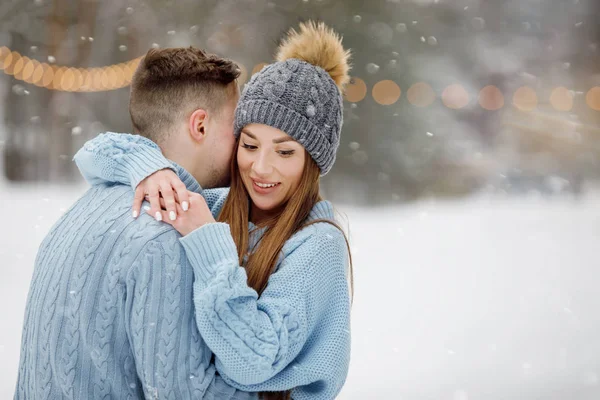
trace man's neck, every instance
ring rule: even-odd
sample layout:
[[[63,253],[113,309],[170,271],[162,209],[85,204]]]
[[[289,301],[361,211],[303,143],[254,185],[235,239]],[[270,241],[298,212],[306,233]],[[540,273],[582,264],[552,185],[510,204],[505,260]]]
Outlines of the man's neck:
[[[177,174],[179,178],[184,184],[186,186],[187,190],[201,194],[202,188],[198,181],[184,168],[173,160],[170,160],[177,170]]]
[[[176,143],[169,143],[169,145],[165,145],[163,144],[159,145],[161,151],[166,158],[177,166],[179,176],[189,190],[199,192],[204,187],[202,177],[197,176],[195,166],[192,159],[194,158],[187,154],[186,155],[186,150],[179,150],[186,148],[184,144],[179,145]]]
[[[198,183],[200,186],[205,187],[204,176],[199,173],[194,158],[201,158],[199,157],[193,157],[187,154],[186,154],[185,150],[180,149],[185,149],[185,145],[182,143],[181,147],[177,146],[161,146],[161,149],[165,157],[170,160],[177,164],[193,177]],[[174,150],[177,148],[178,150]]]

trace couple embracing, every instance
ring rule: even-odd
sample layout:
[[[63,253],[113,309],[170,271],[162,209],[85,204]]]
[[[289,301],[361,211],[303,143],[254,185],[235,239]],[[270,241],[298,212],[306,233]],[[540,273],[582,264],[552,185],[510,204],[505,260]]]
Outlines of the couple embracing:
[[[340,392],[348,372],[350,356],[350,312],[352,296],[352,270],[347,238],[335,221],[332,204],[320,198],[319,179],[333,167],[340,141],[343,104],[341,90],[349,79],[348,52],[343,48],[340,37],[326,25],[309,22],[288,33],[277,50],[277,60],[254,75],[240,96],[237,81],[240,71],[233,62],[193,48],[149,50],[133,76],[129,109],[135,134],[105,133],[88,142],[74,157],[78,167],[92,187],[67,211],[46,236],[38,252],[25,313],[19,373],[14,399],[287,399],[332,399]]]

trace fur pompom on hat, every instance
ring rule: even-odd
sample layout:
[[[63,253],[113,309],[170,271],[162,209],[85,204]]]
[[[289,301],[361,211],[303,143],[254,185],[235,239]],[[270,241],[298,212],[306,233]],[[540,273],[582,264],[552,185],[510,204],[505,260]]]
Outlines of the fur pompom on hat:
[[[321,170],[321,175],[325,175],[333,166],[340,140],[343,104],[342,91],[344,86],[349,80],[349,65],[350,51],[343,49],[341,36],[322,23],[307,22],[300,25],[299,32],[291,28],[277,50],[275,63],[265,66],[260,72],[256,73],[245,87],[235,112],[234,134],[239,137],[242,127],[252,123],[265,124],[283,131],[304,146]]]

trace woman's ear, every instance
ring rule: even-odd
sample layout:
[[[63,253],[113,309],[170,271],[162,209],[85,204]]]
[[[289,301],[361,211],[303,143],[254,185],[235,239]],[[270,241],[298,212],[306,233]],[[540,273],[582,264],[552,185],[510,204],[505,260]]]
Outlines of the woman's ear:
[[[205,110],[201,109],[196,109],[191,115],[189,119],[189,133],[192,138],[196,141],[200,142],[205,136],[206,126],[206,120],[207,114]]]

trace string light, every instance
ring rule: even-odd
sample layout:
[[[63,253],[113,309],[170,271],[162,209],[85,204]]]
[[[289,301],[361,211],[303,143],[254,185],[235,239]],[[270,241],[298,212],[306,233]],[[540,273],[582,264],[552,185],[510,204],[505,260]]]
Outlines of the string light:
[[[586,102],[591,109],[598,111],[600,111],[600,87],[597,86],[591,89],[590,89],[586,95]]]
[[[399,86],[393,81],[389,80],[382,80],[377,83],[373,86],[372,95],[374,99],[378,104],[383,105],[391,105],[397,102],[401,95],[401,90]]]
[[[352,103],[356,103],[362,101],[365,97],[367,93],[367,86],[365,82],[361,79],[357,77],[352,77],[350,84],[346,85],[344,94],[347,101]]]
[[[140,61],[141,57],[119,64],[96,68],[78,68],[54,65],[40,62],[22,55],[5,47],[0,47],[0,70],[9,75],[13,75],[15,79],[47,89],[71,92],[95,92],[119,89],[128,86],[131,82],[132,76]]]
[[[31,77],[32,77],[36,67],[36,61],[34,60],[28,60],[24,68],[23,69],[22,78],[25,82],[29,83],[33,83],[31,81]]]
[[[46,88],[50,88],[50,84],[52,83],[54,76],[54,66],[51,66],[45,63],[44,64],[44,71],[43,76],[41,81],[40,81],[38,86]]]
[[[430,105],[434,102],[436,97],[435,93],[430,85],[426,83],[422,82],[417,82],[408,89],[407,93],[407,97],[410,103],[416,106],[421,107],[425,107]]]
[[[33,74],[31,78],[31,83],[37,86],[38,86],[38,83],[42,80],[44,73],[44,64],[42,64],[38,63],[35,68]]]
[[[527,86],[523,86],[518,89],[514,94],[513,99],[513,105],[521,111],[528,112],[532,111],[536,108],[538,104],[538,100],[536,92],[531,88]]]
[[[479,103],[481,107],[489,111],[495,111],[501,109],[504,105],[504,96],[500,90],[500,89],[492,85],[488,85],[481,90],[479,94]]]
[[[0,49],[0,70],[18,80],[46,89],[70,92],[98,92],[120,89],[130,85],[133,75],[140,62],[142,57],[118,64],[101,67],[87,68],[80,68],[61,66],[38,61],[11,50],[3,45]],[[373,98],[379,105],[390,105],[396,103],[401,95],[401,89],[394,81],[384,80],[375,83],[372,89]],[[429,106],[435,101],[436,95],[431,86],[424,82],[417,82],[408,89],[407,96],[409,103],[421,107]],[[448,108],[459,109],[469,105],[469,95],[461,85],[455,84],[447,87],[441,95],[442,103]],[[504,95],[497,87],[489,85],[480,90],[478,102],[483,109],[494,111],[504,107]],[[538,96],[532,88],[524,86],[516,90],[513,96],[513,105],[520,110],[526,112],[534,110],[538,104]],[[563,87],[557,87],[551,92],[550,103],[557,111],[570,111],[573,106],[573,93]],[[351,83],[346,86],[344,96],[347,101],[354,103],[363,101],[368,91],[365,81],[357,77],[352,77]],[[586,103],[592,110],[600,111],[600,87],[593,87],[586,93]],[[248,80],[248,72],[244,66],[240,64],[240,84]],[[261,63],[254,66],[251,75],[258,73],[267,63]]]
[[[16,59],[13,64],[13,71],[12,71],[16,79],[21,80],[22,80],[22,76],[21,72],[22,72],[24,66],[24,62],[22,57],[19,55]]]
[[[563,87],[556,87],[552,92],[550,96],[550,103],[554,108],[554,109],[558,111],[562,111],[566,112],[571,110],[573,106],[573,94],[567,88]]]
[[[469,103],[469,95],[465,88],[458,84],[454,84],[445,88],[441,96],[442,101],[445,106],[451,109],[460,109],[466,107]]]
[[[66,67],[60,66],[61,67],[57,67],[54,71],[53,79],[51,83],[51,88],[55,90],[63,91],[63,83],[62,79],[67,69]]]

